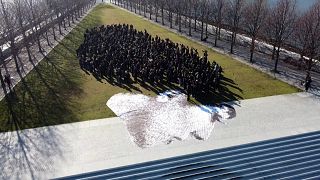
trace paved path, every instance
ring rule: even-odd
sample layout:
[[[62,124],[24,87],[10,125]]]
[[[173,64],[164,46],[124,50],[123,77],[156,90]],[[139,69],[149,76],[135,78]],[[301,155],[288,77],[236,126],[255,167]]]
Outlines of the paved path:
[[[236,107],[237,113],[237,117],[229,122],[226,126],[218,123],[208,141],[200,141],[192,139],[183,142],[177,141],[169,145],[160,145],[152,148],[144,149],[138,148],[130,139],[123,122],[117,118],[104,119],[40,128],[26,130],[17,132],[0,133],[0,179],[44,179],[82,173],[131,164],[181,155],[258,141],[320,130],[320,99],[316,96],[306,93],[297,93],[293,94],[276,96],[246,100],[241,101],[239,106]]]

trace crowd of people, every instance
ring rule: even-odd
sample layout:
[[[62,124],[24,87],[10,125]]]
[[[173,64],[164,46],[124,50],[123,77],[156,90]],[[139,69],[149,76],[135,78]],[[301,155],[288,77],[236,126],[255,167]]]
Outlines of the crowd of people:
[[[207,51],[203,51],[203,56],[201,57],[196,49],[181,44],[175,43],[168,39],[162,39],[157,36],[153,37],[146,31],[137,31],[132,25],[124,24],[116,24],[106,26],[96,27],[92,29],[87,29],[84,35],[84,41],[77,51],[77,56],[79,60],[81,68],[103,78],[120,83],[128,83],[132,81],[131,77],[135,82],[148,83],[155,86],[165,82],[178,84],[187,94],[189,99],[191,95],[195,96],[201,93],[207,93],[210,91],[215,91],[219,85],[222,75],[223,69],[215,62],[208,61],[208,55]]]

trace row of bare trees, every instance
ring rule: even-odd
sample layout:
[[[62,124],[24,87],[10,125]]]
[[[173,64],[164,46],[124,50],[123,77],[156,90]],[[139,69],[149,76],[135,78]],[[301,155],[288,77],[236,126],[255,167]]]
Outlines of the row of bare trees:
[[[234,47],[237,41],[237,34],[244,34],[251,38],[250,49],[250,62],[253,63],[257,40],[265,41],[273,46],[272,57],[275,63],[273,71],[277,72],[277,69],[280,56],[281,48],[288,48],[298,53],[307,59],[307,70],[311,69],[314,59],[320,59],[320,0],[317,0],[316,3],[304,12],[299,12],[295,0],[279,0],[276,5],[270,6],[267,0],[111,0],[111,2],[145,16],[149,15],[149,19],[154,14],[156,22],[160,17],[164,26],[166,18],[169,23],[169,27],[172,28],[174,22],[178,27],[178,31],[182,31],[183,23],[187,30],[187,34],[192,37],[192,33],[200,33],[200,37],[202,41],[206,41],[209,34],[213,34],[214,40],[214,45],[218,47],[218,40],[221,39],[221,29],[227,29],[232,34],[225,39],[230,40],[230,53],[234,53]],[[212,33],[208,28],[213,24]]]
[[[77,20],[91,7],[95,4],[95,0],[0,0],[0,65],[4,64],[6,59],[11,56],[16,67],[16,71],[20,74],[20,70],[18,62],[19,53],[21,52],[21,49],[25,48],[28,58],[32,63],[33,56],[31,50],[31,46],[36,46],[36,48],[39,52],[43,52],[44,50],[41,45],[41,41],[45,40],[48,45],[52,45],[49,39],[50,34],[56,41],[58,34],[63,35],[62,29],[65,28],[65,29]],[[0,70],[1,85],[4,87],[3,77]]]
[[[32,57],[30,50],[31,45],[35,44],[40,52],[44,51],[41,46],[41,39],[45,39],[49,46],[50,45],[49,34],[52,34],[55,40],[57,37],[57,33],[62,34],[62,28],[66,28],[67,26],[71,26],[71,23],[80,18],[82,14],[92,6],[95,2],[91,0],[0,0],[0,48],[1,55],[0,64],[4,63],[4,59],[11,55],[13,60],[16,62],[18,54],[21,48],[25,48],[29,58],[31,61]],[[19,71],[18,66],[17,71]]]

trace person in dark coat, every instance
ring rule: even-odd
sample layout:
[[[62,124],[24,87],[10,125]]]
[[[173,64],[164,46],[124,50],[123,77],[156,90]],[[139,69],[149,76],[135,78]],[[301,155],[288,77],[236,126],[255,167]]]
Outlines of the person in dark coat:
[[[308,91],[311,86],[312,80],[309,72],[308,71],[306,78],[304,86],[305,84],[305,91],[308,92]]]
[[[11,78],[9,74],[5,74],[7,75],[4,75],[4,80],[8,87],[11,88],[11,82],[12,84],[11,79]]]

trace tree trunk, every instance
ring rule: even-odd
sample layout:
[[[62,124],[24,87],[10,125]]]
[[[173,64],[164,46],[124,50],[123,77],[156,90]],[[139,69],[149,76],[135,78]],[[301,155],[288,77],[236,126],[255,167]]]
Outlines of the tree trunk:
[[[172,12],[170,10],[169,14],[170,28],[172,28]]]
[[[279,45],[276,52],[276,59],[274,68],[274,72],[277,73],[278,72],[277,68],[280,54],[280,45]]]
[[[152,6],[150,9],[149,16],[150,21],[152,18]]]
[[[72,23],[74,23],[74,12],[72,12],[71,15]]]
[[[52,22],[54,21],[52,15],[51,17],[52,29],[54,40],[58,40],[56,39],[55,28],[55,24]]]
[[[139,14],[140,16],[141,14],[141,0],[139,0],[138,8]]]
[[[1,70],[0,71],[0,78],[1,86],[5,95],[7,94],[6,84],[5,84]],[[5,98],[7,97],[6,95]],[[1,56],[0,58],[2,58]]]
[[[184,16],[184,22],[185,28],[188,28],[188,21],[187,16]]]
[[[250,62],[253,63],[253,56],[255,48],[255,39],[257,38],[253,37],[252,38],[250,52]]]
[[[219,34],[219,28],[217,28],[221,25],[217,25],[219,26],[216,26],[215,31],[215,39],[214,46],[216,47],[217,46],[217,42]]]
[[[156,19],[156,22],[158,22],[158,8],[154,9],[156,10],[155,14],[156,18],[155,16]]]
[[[40,39],[40,34],[37,32],[39,31],[37,27],[37,25],[33,26],[35,27],[35,31],[33,31],[33,35],[35,36],[38,48],[39,52],[42,52],[42,49]]]
[[[181,22],[182,24],[181,20],[182,22],[181,18],[181,14],[179,12],[178,15],[179,23],[178,21],[179,27],[179,32],[183,31],[181,29]]]
[[[197,29],[197,19],[195,15],[194,20],[194,30],[196,33]]]
[[[204,22],[202,18],[201,25],[201,41],[203,41],[204,37],[203,39],[204,26]]]
[[[62,36],[61,23],[60,18],[58,14],[55,16],[57,16],[58,26],[59,32]]]
[[[275,59],[276,47],[277,46],[273,45],[272,58],[273,61]]]
[[[29,61],[32,61],[32,58],[30,50],[29,44],[27,40],[27,38],[25,32],[22,33],[23,37],[23,40],[25,48],[26,48]]]
[[[308,65],[307,70],[309,73],[311,71],[313,58],[311,56],[308,61]]]
[[[48,25],[48,21],[46,17],[45,22],[46,28],[45,32],[45,36],[48,46],[50,46],[50,43],[48,35],[48,29],[49,31]]]
[[[234,44],[235,34],[233,31],[231,41],[230,52],[232,55],[234,51],[233,48],[234,50]]]
[[[206,36],[205,39],[209,38],[208,37],[208,18],[206,21],[206,27],[205,32]]]
[[[19,13],[18,22],[21,30],[22,38],[23,36],[23,41],[25,48],[26,48],[28,57],[31,62],[32,59],[31,54],[29,46],[29,43],[27,39],[25,27],[24,27],[22,18],[21,17],[21,13]],[[0,70],[1,72],[1,68]]]
[[[71,25],[70,14],[68,12],[68,26],[71,27]]]
[[[3,54],[1,47],[0,48],[0,65],[4,63],[4,59]],[[1,72],[1,68],[0,70]]]
[[[65,30],[66,28],[66,19],[64,14],[63,16],[63,24]]]
[[[192,26],[191,28],[192,24],[191,26],[192,22],[191,15],[189,17],[189,36],[192,36],[191,32]]]
[[[162,21],[162,25],[166,25],[164,23],[164,10],[162,6],[161,11]]]
[[[14,41],[14,37],[13,39],[11,38],[12,39],[10,43],[12,53],[12,57],[13,57],[17,72],[20,74],[20,69],[17,58],[17,49]]]

